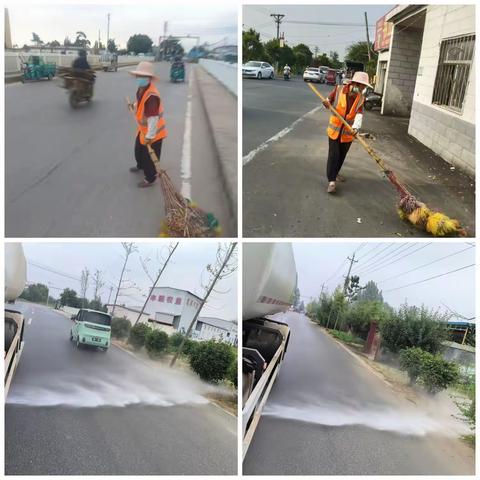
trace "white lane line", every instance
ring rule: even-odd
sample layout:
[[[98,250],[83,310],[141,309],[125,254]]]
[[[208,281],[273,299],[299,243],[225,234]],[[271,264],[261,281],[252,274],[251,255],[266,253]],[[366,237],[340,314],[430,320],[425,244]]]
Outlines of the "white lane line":
[[[192,120],[192,86],[194,73],[192,68],[189,80],[187,102],[185,118],[185,122],[183,142],[181,164],[181,177],[182,181],[181,190],[181,194],[186,198],[191,199],[191,152]]]
[[[32,318],[29,318],[27,323],[29,326],[32,322]]]
[[[307,117],[317,112],[321,108],[318,106],[312,110],[308,112],[296,120],[290,125],[279,132],[266,141],[243,157],[243,166],[247,165],[256,155],[267,148],[273,143],[277,141],[283,137],[291,131],[300,123]]]

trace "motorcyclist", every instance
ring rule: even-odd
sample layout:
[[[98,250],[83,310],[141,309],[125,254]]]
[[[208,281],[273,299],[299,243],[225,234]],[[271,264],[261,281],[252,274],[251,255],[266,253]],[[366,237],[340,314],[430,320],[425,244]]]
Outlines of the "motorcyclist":
[[[290,66],[287,63],[284,67],[284,71],[283,69],[284,76],[288,76],[286,77],[290,78],[291,70]]]
[[[82,70],[91,70],[91,66],[89,64],[87,60],[87,53],[85,49],[80,49],[78,53],[78,57],[74,60],[72,64],[72,68]]]

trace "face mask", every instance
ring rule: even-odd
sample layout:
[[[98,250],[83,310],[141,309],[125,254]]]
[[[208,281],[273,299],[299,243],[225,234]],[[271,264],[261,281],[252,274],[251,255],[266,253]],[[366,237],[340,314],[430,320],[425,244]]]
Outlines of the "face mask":
[[[148,86],[149,82],[149,79],[147,78],[137,78],[137,83],[138,87],[144,87]]]
[[[364,89],[359,87],[360,86],[356,85],[352,87],[352,92],[358,94],[358,93],[362,94],[364,93]]]

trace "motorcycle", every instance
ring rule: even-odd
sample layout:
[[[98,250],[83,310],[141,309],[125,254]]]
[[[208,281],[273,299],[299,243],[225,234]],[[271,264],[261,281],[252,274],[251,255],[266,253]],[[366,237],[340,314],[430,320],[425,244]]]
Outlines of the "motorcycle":
[[[78,107],[81,102],[90,102],[93,96],[94,91],[95,73],[91,70],[80,70],[64,67],[60,70],[59,75],[64,81],[62,87],[66,89],[68,93],[70,106],[74,109]]]
[[[291,76],[290,72],[284,72],[284,79],[285,81],[289,81],[290,80],[290,76]]]

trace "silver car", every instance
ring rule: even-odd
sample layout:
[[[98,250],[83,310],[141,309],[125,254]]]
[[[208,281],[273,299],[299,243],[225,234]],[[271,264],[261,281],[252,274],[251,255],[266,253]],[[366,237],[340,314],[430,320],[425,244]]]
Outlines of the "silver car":
[[[269,63],[260,61],[250,61],[242,66],[242,76],[247,78],[268,79],[273,79],[275,75],[274,74],[274,69]]]
[[[303,77],[304,81],[308,82],[307,81],[319,83],[324,83],[325,81],[325,73],[322,72],[320,68],[314,67],[307,67],[305,71],[304,72]]]

